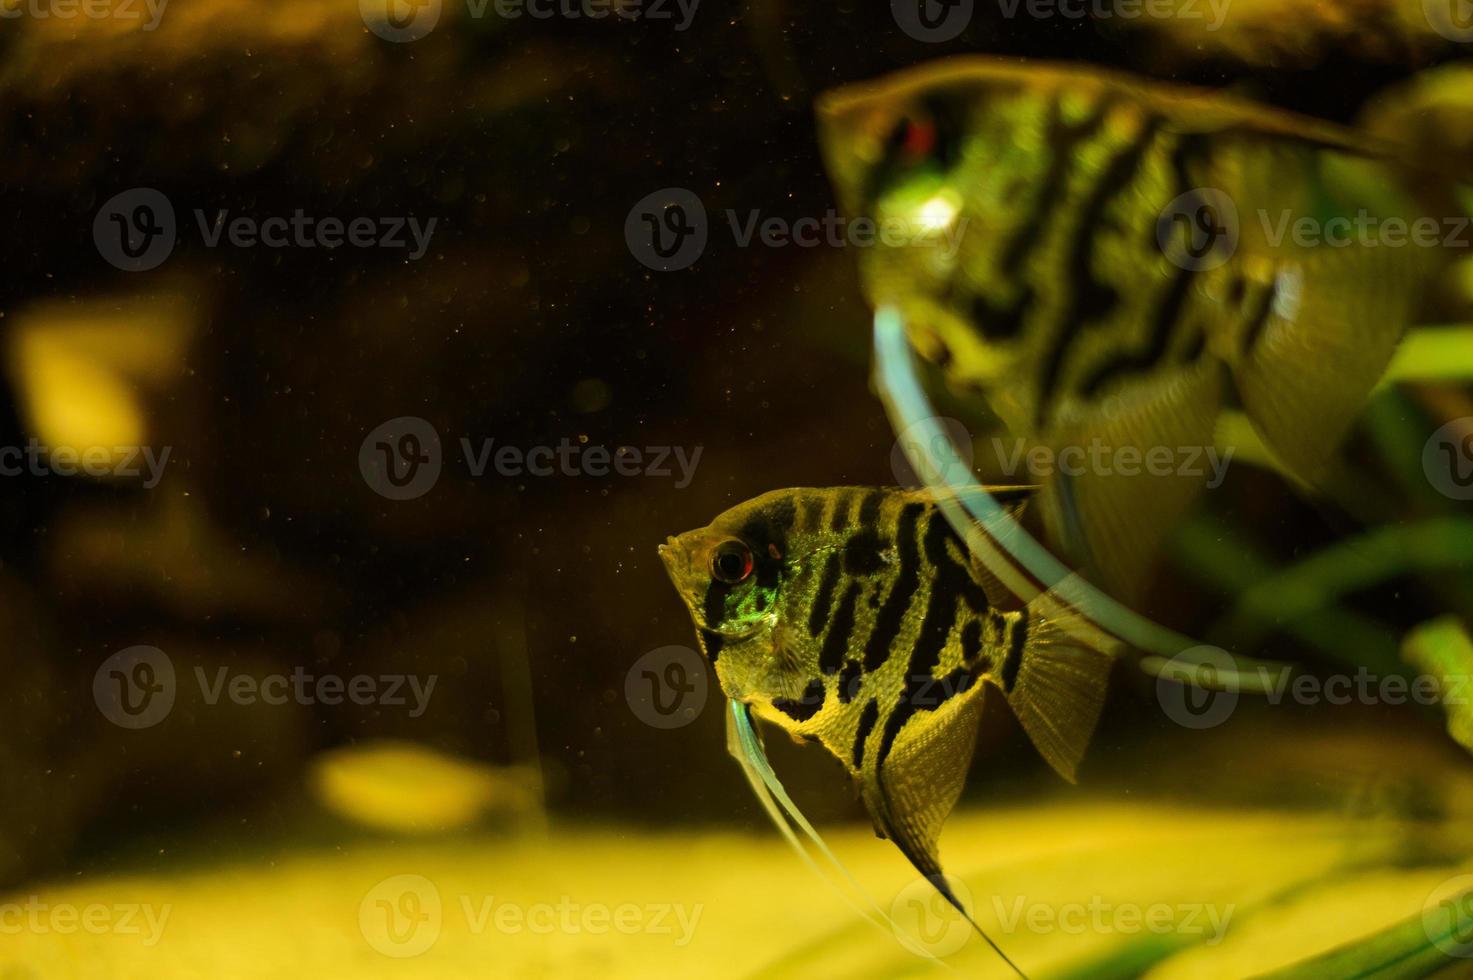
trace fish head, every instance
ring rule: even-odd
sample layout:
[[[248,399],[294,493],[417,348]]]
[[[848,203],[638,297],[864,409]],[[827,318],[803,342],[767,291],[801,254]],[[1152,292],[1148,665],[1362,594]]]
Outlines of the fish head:
[[[777,677],[778,645],[784,586],[793,576],[796,542],[791,534],[794,504],[791,491],[776,491],[735,507],[716,518],[710,525],[668,538],[657,550],[673,585],[690,612],[705,656],[715,665],[725,693],[738,701],[764,697],[770,687],[785,692],[792,683]]]
[[[820,98],[817,111],[826,166],[849,222],[867,221],[876,229],[872,246],[856,248],[863,288],[871,305],[895,307],[904,317],[910,342],[920,355],[942,366],[952,382],[1004,396],[993,407],[1009,422],[1026,417],[1029,405],[1011,403],[1027,396],[1008,392],[1015,379],[1031,377],[1043,355],[1044,339],[1028,335],[1026,314],[1047,295],[1029,277],[1025,256],[1049,245],[1056,205],[1065,219],[1073,189],[1060,182],[1074,164],[1061,169],[1059,135],[1097,111],[1098,94],[1084,80],[1070,88],[1060,78],[987,59],[958,59],[925,66],[872,82],[842,88]]]

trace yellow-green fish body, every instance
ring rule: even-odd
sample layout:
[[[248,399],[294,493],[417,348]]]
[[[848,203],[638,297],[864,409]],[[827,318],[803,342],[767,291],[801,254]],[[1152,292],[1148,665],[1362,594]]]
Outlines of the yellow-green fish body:
[[[1024,608],[1004,608],[1007,597],[976,561],[926,492],[871,488],[776,490],[723,513],[710,526],[671,538],[659,551],[675,586],[690,609],[701,643],[727,695],[800,739],[822,743],[855,777],[878,830],[892,839],[924,874],[938,874],[935,840],[965,781],[987,684],[1003,692],[1037,746],[1053,766],[1071,780],[1102,705],[1111,661],[1108,640],[1044,596]],[[991,491],[1019,512],[1031,490],[1010,488]]]
[[[834,93],[818,106],[828,166],[846,210],[882,224],[929,231],[862,251],[860,271],[871,302],[900,310],[913,344],[960,385],[981,391],[1013,433],[1054,447],[1210,447],[1219,411],[1240,404],[1273,452],[1311,480],[1342,438],[1386,367],[1429,284],[1450,257],[1438,246],[1380,246],[1366,235],[1441,218],[1426,212],[1427,186],[1444,178],[1419,170],[1370,138],[1206,91],[1141,82],[1108,72],[971,58],[949,61]],[[1149,568],[1159,542],[1151,529],[1169,528],[1197,495],[1205,473],[1073,474],[1048,480],[1040,501],[1051,533],[1111,584],[1125,588]]]

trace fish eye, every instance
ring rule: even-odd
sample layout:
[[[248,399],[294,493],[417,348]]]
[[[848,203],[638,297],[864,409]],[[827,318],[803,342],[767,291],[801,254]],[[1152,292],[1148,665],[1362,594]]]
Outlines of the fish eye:
[[[730,585],[734,585],[746,580],[753,570],[753,556],[751,550],[740,540],[730,539],[716,546],[711,553],[710,568],[712,576],[717,580]]]
[[[908,114],[900,119],[892,129],[886,143],[886,156],[906,164],[916,164],[929,158],[936,146],[937,134],[935,122],[922,116]]]

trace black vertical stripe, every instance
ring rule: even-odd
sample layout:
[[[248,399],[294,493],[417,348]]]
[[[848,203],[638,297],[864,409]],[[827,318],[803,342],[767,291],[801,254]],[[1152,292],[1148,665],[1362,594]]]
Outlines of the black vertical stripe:
[[[1055,398],[1065,356],[1079,329],[1109,313],[1117,299],[1112,288],[1095,279],[1091,265],[1095,233],[1102,223],[1104,211],[1115,196],[1129,191],[1132,178],[1157,134],[1162,120],[1152,116],[1146,119],[1133,140],[1111,160],[1102,173],[1097,175],[1073,231],[1073,237],[1066,251],[1065,267],[1058,278],[1066,290],[1066,303],[1054,327],[1049,350],[1043,361],[1037,408],[1039,426],[1047,422],[1047,413]]]
[[[1029,627],[1029,614],[1026,607],[1018,611],[1018,618],[1013,622],[1009,648],[1001,672],[1001,679],[1005,693],[1010,693],[1014,688],[1021,665]]]
[[[839,578],[841,566],[840,552],[836,550],[829,553],[821,576],[819,585],[809,617],[808,628],[811,636],[817,638],[822,632],[831,612],[832,600]]]
[[[849,514],[854,496],[854,492],[849,490],[841,490],[835,496],[832,511],[830,517],[830,530],[837,534],[849,528]]]
[[[829,631],[825,637],[820,652],[819,665],[825,675],[833,674],[839,670],[849,649],[851,636],[855,623],[855,606],[861,590],[858,583],[851,583],[840,602]]]
[[[917,526],[925,505],[916,501],[902,507],[897,526],[896,545],[898,553],[896,578],[876,617],[873,629],[866,643],[863,665],[866,672],[875,670],[885,662],[889,655],[890,647],[899,635],[904,617],[919,586],[920,559],[917,538]]]
[[[1077,123],[1065,122],[1059,97],[1051,101],[1048,138],[1050,153],[1048,167],[1034,199],[1034,209],[1019,224],[1019,231],[1003,250],[1000,263],[1001,274],[1014,278],[1036,248],[1053,210],[1066,199],[1066,182],[1081,144],[1097,132],[1109,109],[1108,103],[1095,107],[1091,115]]]
[[[1145,370],[1165,360],[1171,339],[1183,324],[1183,315],[1197,271],[1190,267],[1177,269],[1164,297],[1156,309],[1146,335],[1145,347],[1138,351],[1120,353],[1094,368],[1082,383],[1080,390],[1087,398],[1097,398],[1109,384]],[[1197,138],[1183,136],[1172,150],[1171,160],[1179,194],[1191,190],[1189,159],[1196,150]]]
[[[876,760],[877,769],[884,765],[898,735],[910,719],[920,711],[934,711],[951,698],[965,693],[974,685],[977,675],[974,669],[958,667],[943,678],[938,679],[929,674],[912,673],[907,679],[905,688],[886,722]]]
[[[852,752],[853,763],[855,770],[862,769],[865,745],[866,740],[872,731],[878,719],[878,704],[876,699],[871,698],[862,709]]]
[[[853,660],[847,660],[840,674],[838,685],[838,696],[841,703],[846,704],[852,702],[857,695],[862,684],[863,674],[859,663]]]
[[[818,532],[822,527],[825,498],[822,494],[810,492],[804,495],[802,499],[802,509],[799,530],[808,533]]]
[[[981,621],[977,619],[972,619],[967,621],[962,630],[960,639],[963,661],[969,664],[975,661],[981,652],[982,644],[981,634],[982,632]]]
[[[874,527],[867,526],[860,529],[848,538],[843,549],[845,572],[851,575],[868,576],[875,574],[884,567],[883,553],[888,544]]]
[[[708,584],[703,603],[702,613],[705,626],[713,631],[719,629],[725,617],[725,601],[730,592],[730,587],[723,583],[713,580]]]
[[[857,519],[857,524],[862,528],[873,528],[878,524],[882,504],[886,495],[884,490],[874,489],[867,492],[861,502]]]
[[[913,675],[929,675],[940,660],[940,655],[956,622],[957,606],[967,586],[980,591],[961,568],[954,563],[946,551],[946,544],[952,533],[949,522],[939,508],[933,508],[930,513],[924,539],[924,552],[934,572],[925,613],[910,654],[908,671]]]

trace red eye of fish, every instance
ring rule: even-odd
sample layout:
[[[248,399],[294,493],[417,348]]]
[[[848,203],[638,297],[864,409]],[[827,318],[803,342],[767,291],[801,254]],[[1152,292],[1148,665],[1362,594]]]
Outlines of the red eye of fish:
[[[713,550],[710,561],[711,574],[716,580],[732,585],[740,583],[749,577],[753,569],[753,556],[749,548],[739,540],[732,539],[721,543]]]
[[[902,159],[910,163],[918,162],[929,157],[935,148],[937,135],[935,124],[928,120],[907,117],[900,122],[892,138]]]

